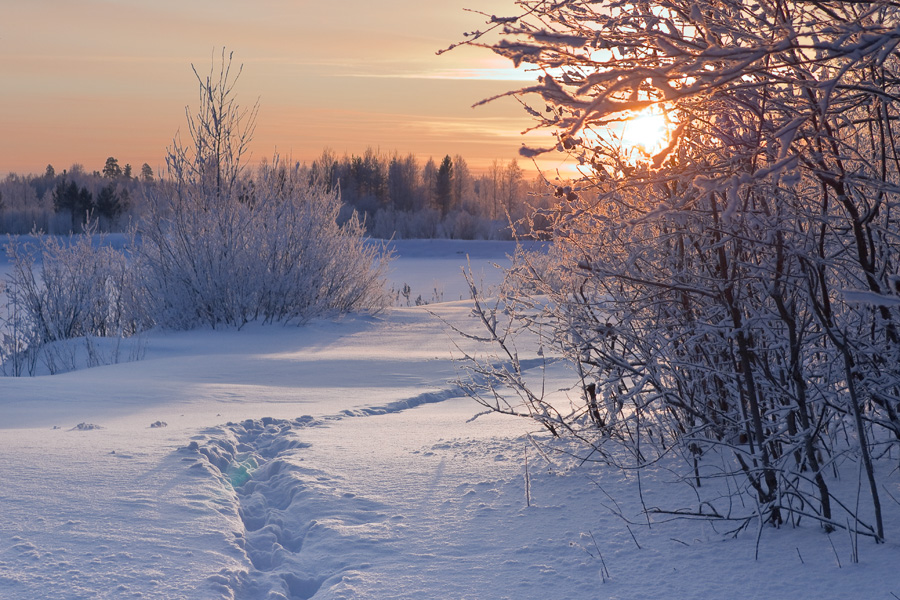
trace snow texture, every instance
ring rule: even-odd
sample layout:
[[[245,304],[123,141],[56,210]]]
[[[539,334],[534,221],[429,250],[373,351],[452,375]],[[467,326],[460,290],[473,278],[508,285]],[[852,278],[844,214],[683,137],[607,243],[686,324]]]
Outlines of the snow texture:
[[[482,408],[458,392],[455,341],[444,322],[477,332],[459,269],[465,262],[466,242],[395,242],[399,258],[390,277],[398,290],[406,283],[416,296],[441,283],[446,301],[421,307],[398,307],[378,317],[352,317],[295,327],[247,325],[243,330],[148,334],[144,360],[49,376],[0,379],[0,470],[5,476],[0,491],[0,598],[9,600],[99,598],[222,599],[545,599],[884,598],[900,596],[896,569],[900,548],[890,534],[886,545],[860,539],[860,563],[850,563],[851,541],[844,532],[826,535],[814,525],[763,531],[758,543],[752,531],[733,539],[701,521],[647,519],[642,512],[636,475],[568,462],[562,443],[549,441],[525,420],[478,414]],[[669,483],[664,462],[640,480],[644,503],[691,506],[694,496],[686,485]],[[501,278],[489,263],[505,263],[510,244],[478,243],[471,263],[487,286]],[[548,388],[563,387],[572,375],[560,364],[548,370]],[[897,532],[900,505],[888,499],[886,531]],[[900,484],[896,473],[881,477],[890,493],[900,500]]]

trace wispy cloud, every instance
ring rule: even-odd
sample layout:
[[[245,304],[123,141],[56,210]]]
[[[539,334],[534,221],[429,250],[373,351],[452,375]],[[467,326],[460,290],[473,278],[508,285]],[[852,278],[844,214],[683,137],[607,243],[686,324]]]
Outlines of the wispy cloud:
[[[449,68],[418,72],[398,73],[358,73],[334,74],[339,75],[366,78],[422,79],[453,80],[509,81],[534,82],[537,77],[537,73],[509,68]]]
[[[534,82],[537,72],[512,68],[512,63],[481,48],[462,47],[438,57],[435,53],[482,23],[481,17],[462,10],[468,0],[448,0],[439,3],[410,0],[342,0],[317,4],[292,0],[203,0],[198,2],[118,0],[42,0],[38,2],[7,2],[3,22],[17,25],[0,30],[0,71],[4,75],[0,97],[0,168],[39,171],[49,162],[99,164],[112,153],[124,161],[155,164],[183,117],[184,106],[195,104],[196,85],[189,67],[194,63],[202,73],[224,44],[235,51],[235,61],[246,66],[237,92],[242,101],[263,98],[257,138],[262,156],[274,145],[293,148],[298,156],[315,156],[326,145],[353,152],[372,144],[428,156],[461,153],[473,161],[514,156],[529,121],[516,103],[502,100],[472,112],[472,103]],[[509,0],[480,0],[480,10],[502,15]]]

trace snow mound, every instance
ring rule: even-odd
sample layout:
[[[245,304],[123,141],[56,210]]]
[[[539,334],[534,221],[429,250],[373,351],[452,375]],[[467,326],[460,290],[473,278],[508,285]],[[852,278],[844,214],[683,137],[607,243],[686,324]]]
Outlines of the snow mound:
[[[69,431],[88,431],[101,429],[103,428],[99,425],[91,423],[82,422],[75,426]]]

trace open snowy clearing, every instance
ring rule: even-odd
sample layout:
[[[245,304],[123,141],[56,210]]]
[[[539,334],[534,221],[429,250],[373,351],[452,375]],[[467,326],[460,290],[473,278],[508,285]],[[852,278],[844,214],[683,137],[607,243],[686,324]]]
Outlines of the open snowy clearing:
[[[529,422],[492,415],[471,419],[482,407],[459,393],[453,335],[444,323],[475,329],[460,270],[469,255],[480,286],[496,284],[501,276],[489,264],[503,262],[512,245],[493,242],[411,241],[395,243],[399,256],[390,277],[396,291],[409,284],[411,302],[382,314],[316,322],[303,327],[249,326],[242,330],[151,334],[140,339],[143,360],[49,376],[0,380],[0,470],[5,478],[0,490],[0,598],[242,598],[609,599],[900,598],[900,547],[890,533],[900,531],[900,506],[887,499],[887,545],[860,539],[860,563],[850,563],[850,540],[844,531],[826,536],[816,526],[763,530],[758,547],[754,530],[733,539],[702,522],[647,522],[638,499],[636,476],[585,465],[577,468],[557,452],[541,456],[531,440],[545,439]],[[651,480],[641,479],[645,505],[696,503],[688,486],[668,484],[663,464]],[[550,387],[565,387],[571,375],[558,365],[548,372]],[[896,473],[882,478],[895,498],[900,499],[900,479]],[[418,296],[433,304],[415,307]]]

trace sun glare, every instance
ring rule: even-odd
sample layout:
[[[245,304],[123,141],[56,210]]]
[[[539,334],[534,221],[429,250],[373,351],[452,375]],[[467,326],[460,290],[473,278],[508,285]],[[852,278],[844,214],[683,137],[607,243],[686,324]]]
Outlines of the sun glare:
[[[671,130],[671,124],[661,112],[646,109],[624,122],[621,134],[622,146],[626,149],[637,148],[649,155],[655,154],[662,150],[669,142],[669,137]]]

